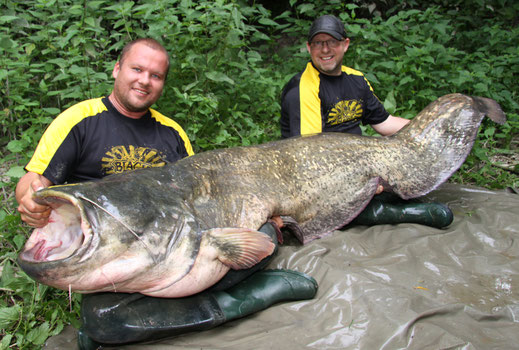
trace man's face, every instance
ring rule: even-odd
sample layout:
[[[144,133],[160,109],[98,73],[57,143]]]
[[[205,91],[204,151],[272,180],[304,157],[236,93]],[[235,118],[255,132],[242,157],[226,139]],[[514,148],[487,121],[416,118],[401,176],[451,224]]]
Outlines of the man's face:
[[[115,78],[113,95],[116,107],[123,109],[122,114],[140,112],[144,112],[159,99],[162,93],[167,71],[168,63],[166,54],[162,51],[153,49],[142,43],[136,43],[129,51],[122,62],[117,62],[113,71],[113,77]]]
[[[341,73],[342,59],[349,46],[349,39],[347,38],[341,41],[336,40],[331,36],[325,33],[321,33],[316,35],[312,38],[310,43],[307,43],[307,49],[310,54],[312,61],[315,66],[321,73],[329,75],[340,75]]]

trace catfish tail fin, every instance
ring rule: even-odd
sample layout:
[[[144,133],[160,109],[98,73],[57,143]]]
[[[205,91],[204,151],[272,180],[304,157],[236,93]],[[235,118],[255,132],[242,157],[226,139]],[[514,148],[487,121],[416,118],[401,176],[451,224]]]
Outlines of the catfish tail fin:
[[[493,121],[499,124],[504,124],[506,120],[506,117],[499,104],[495,100],[483,97],[473,96],[474,102],[478,109]]]
[[[404,199],[418,197],[426,194],[435,189],[449,178],[456,171],[460,168],[473,147],[481,121],[486,114],[495,122],[504,123],[505,115],[498,104],[493,100],[481,97],[472,97],[460,94],[450,94],[439,98],[430,104],[399,132],[391,137],[403,148],[400,153],[400,158],[394,160],[399,166],[399,171],[388,175],[386,181],[391,186],[392,190]]]

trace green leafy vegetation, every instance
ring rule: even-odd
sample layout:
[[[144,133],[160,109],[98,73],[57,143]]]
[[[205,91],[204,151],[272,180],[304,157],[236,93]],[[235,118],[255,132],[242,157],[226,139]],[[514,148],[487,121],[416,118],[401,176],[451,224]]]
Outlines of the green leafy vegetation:
[[[509,119],[504,126],[484,122],[473,150],[460,170],[450,179],[454,182],[482,186],[492,189],[519,188],[518,132],[519,128],[519,27],[519,4],[511,0],[434,0],[425,5],[417,1],[359,1],[320,0],[309,2],[290,0],[276,2],[227,0],[205,1],[178,0],[130,1],[96,0],[5,0],[0,3],[0,184],[2,206],[0,210],[0,290],[0,348],[39,348],[48,336],[59,333],[67,323],[78,327],[79,296],[34,283],[16,266],[16,257],[31,230],[20,222],[14,197],[15,185],[45,128],[60,111],[82,100],[109,94],[112,86],[111,70],[123,45],[131,39],[148,35],[160,40],[171,54],[171,68],[164,94],[155,108],[176,120],[185,128],[197,152],[231,146],[257,144],[279,138],[280,92],[292,75],[303,69],[309,58],[305,48],[306,35],[312,20],[322,13],[336,14],[345,22],[352,40],[344,64],[364,72],[388,110],[395,115],[411,118],[437,97],[454,92],[491,97],[500,103]]]

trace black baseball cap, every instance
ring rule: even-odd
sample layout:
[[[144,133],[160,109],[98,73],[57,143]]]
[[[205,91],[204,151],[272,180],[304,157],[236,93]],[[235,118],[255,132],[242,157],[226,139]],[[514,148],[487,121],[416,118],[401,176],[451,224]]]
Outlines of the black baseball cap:
[[[312,24],[308,36],[308,43],[316,35],[320,33],[325,33],[330,35],[336,39],[339,40],[346,38],[346,32],[343,24],[337,17],[330,15],[323,15],[315,20]]]

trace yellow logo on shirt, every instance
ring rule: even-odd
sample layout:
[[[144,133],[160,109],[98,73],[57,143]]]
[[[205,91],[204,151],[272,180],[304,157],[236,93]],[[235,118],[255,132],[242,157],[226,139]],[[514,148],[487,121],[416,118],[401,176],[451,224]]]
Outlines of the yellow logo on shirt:
[[[331,125],[335,125],[343,123],[349,121],[358,119],[362,117],[363,112],[362,105],[359,101],[355,100],[344,100],[338,102],[330,111],[327,124]]]
[[[130,145],[127,149],[125,146],[119,146],[113,147],[110,151],[106,152],[106,156],[102,158],[102,169],[106,175],[110,174],[119,173],[130,170],[133,170],[141,168],[156,167],[164,166],[166,164],[163,155],[155,149],[143,147],[135,147]]]

